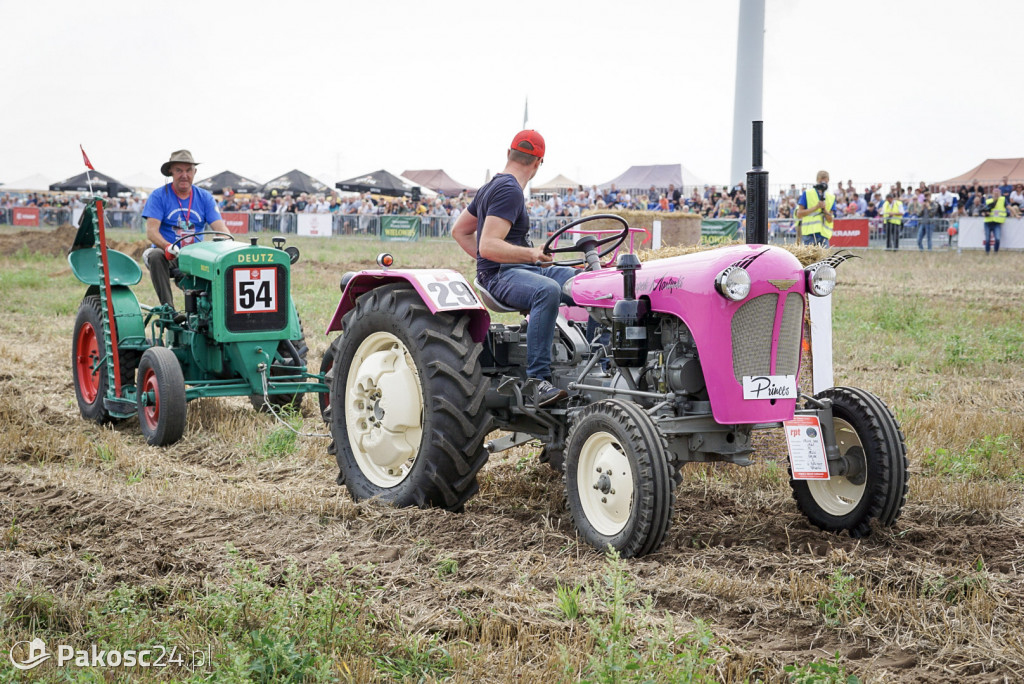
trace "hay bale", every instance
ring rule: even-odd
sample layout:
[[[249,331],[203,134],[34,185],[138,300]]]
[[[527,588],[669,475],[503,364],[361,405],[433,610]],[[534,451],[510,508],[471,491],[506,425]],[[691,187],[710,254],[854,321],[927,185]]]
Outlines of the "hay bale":
[[[631,227],[643,228],[650,232],[654,221],[662,221],[661,236],[662,245],[671,246],[680,246],[695,245],[699,243],[701,238],[701,218],[698,214],[678,212],[664,212],[605,209],[584,211],[584,216],[598,214],[615,214],[625,219]],[[621,226],[616,221],[596,221],[598,228],[615,228]]]

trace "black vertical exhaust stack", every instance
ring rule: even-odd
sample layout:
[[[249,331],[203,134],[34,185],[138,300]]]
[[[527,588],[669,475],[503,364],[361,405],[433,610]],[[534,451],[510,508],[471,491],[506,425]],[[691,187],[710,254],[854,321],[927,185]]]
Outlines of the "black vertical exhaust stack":
[[[747,175],[746,243],[751,244],[768,244],[768,172],[763,169],[763,121],[753,121],[752,142],[753,159],[752,168]]]

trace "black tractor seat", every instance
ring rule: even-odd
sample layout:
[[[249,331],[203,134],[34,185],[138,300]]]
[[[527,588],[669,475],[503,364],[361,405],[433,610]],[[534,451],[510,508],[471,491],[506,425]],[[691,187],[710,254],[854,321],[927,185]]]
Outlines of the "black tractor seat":
[[[502,313],[519,313],[526,315],[528,311],[510,307],[502,303],[495,297],[474,278],[474,286],[477,290],[481,300],[487,308],[495,312]]]

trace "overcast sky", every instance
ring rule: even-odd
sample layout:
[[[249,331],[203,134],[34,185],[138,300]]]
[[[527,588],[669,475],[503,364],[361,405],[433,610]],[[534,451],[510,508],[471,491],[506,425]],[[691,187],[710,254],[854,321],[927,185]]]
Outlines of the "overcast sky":
[[[189,148],[200,163],[198,178],[229,169],[262,182],[296,167],[331,183],[374,170],[443,168],[460,181],[475,186],[503,166],[508,144],[523,124],[524,100],[529,99],[529,126],[542,132],[549,147],[539,183],[560,173],[585,184],[605,182],[632,165],[680,163],[704,182],[724,183],[730,174],[739,0],[535,1],[499,3],[452,0],[326,0],[286,2],[0,0],[0,59],[4,97],[0,98],[0,183],[39,173],[55,181],[84,171],[77,145],[82,144],[97,169],[120,179],[142,173],[159,179],[159,167],[174,149]],[[1024,3],[1016,1],[872,0],[846,1],[766,0],[763,117],[767,168],[771,183],[810,182],[818,168],[829,169],[833,182],[936,181],[965,172],[985,158],[1024,156],[1019,33],[1024,24]]]

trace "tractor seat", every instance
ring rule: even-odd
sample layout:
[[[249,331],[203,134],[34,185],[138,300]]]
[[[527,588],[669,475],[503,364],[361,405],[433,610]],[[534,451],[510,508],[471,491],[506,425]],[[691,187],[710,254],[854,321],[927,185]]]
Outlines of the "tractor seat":
[[[502,313],[521,313],[525,315],[527,312],[513,307],[509,307],[502,303],[495,297],[474,278],[474,286],[477,290],[481,300],[487,308],[495,312]]]

